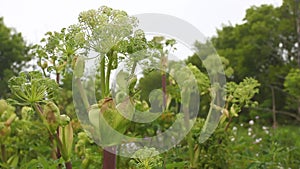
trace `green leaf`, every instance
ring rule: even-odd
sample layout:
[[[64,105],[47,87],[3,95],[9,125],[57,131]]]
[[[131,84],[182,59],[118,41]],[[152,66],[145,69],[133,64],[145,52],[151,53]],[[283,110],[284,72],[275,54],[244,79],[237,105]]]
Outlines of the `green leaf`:
[[[18,164],[19,160],[19,158],[18,154],[15,154],[9,158],[7,162],[11,168],[16,168]]]

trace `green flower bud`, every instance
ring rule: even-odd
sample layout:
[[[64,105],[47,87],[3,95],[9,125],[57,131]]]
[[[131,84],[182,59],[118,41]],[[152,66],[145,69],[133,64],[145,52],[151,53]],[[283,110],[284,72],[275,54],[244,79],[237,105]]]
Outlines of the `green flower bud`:
[[[60,113],[59,109],[56,105],[56,104],[50,101],[44,106],[44,110],[45,116],[50,127],[51,132],[55,132],[59,124],[58,121],[59,123],[60,117]]]
[[[70,123],[66,124],[68,125],[63,126],[59,126],[59,139],[61,140],[62,146],[61,153],[63,158],[66,162],[70,161],[71,154],[72,154],[73,136],[73,131],[72,124]],[[63,119],[70,121],[70,117],[69,119],[68,116],[63,116]]]
[[[46,69],[48,67],[48,63],[46,62],[44,62],[41,66],[42,69]]]
[[[60,111],[56,104],[51,101],[49,101],[44,107],[44,111],[47,117],[49,114],[53,114],[55,118],[58,118],[60,114]]]
[[[10,126],[13,121],[17,118],[16,114],[12,113],[14,114],[11,114],[9,118],[6,120],[5,124],[6,126]]]
[[[6,138],[9,134],[11,130],[10,126],[8,126],[7,127],[6,122],[0,122],[0,138],[1,140]]]
[[[41,60],[38,60],[37,63],[37,65],[41,67]]]
[[[24,106],[23,108],[22,106],[21,113],[22,119],[26,120],[30,120],[34,113],[33,109],[30,107]]]
[[[0,102],[0,114],[1,116],[3,112],[7,110],[6,109],[8,108],[7,102],[5,100],[1,99]]]
[[[60,124],[59,122],[60,126],[65,126],[69,124],[71,120],[70,121],[70,117],[64,114],[60,115]]]

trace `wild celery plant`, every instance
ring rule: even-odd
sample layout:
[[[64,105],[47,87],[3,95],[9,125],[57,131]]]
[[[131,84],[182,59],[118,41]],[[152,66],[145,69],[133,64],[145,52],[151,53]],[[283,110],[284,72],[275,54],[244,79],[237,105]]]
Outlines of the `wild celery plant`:
[[[239,112],[241,112],[243,107],[255,106],[257,102],[251,100],[257,92],[258,94],[258,89],[259,85],[258,81],[252,78],[248,78],[244,79],[241,83],[237,84],[233,82],[229,82],[224,86],[225,90],[223,89],[219,89],[221,84],[210,84],[209,79],[207,75],[203,73],[198,69],[194,66],[188,65],[189,68],[193,73],[196,77],[201,97],[209,93],[211,99],[210,104],[211,104],[206,121],[202,124],[202,120],[197,119],[197,122],[198,129],[194,126],[193,132],[190,132],[187,136],[187,142],[189,154],[190,166],[192,168],[197,168],[201,166],[199,159],[201,159],[201,151],[203,154],[203,146],[207,143],[202,143],[205,138],[205,134],[206,130],[210,130],[211,126],[209,119],[211,118],[213,110],[217,110],[222,113],[221,117],[216,122],[216,126],[221,125],[228,119],[228,121],[224,128],[225,128],[225,132],[231,123],[233,117],[237,117]],[[216,55],[213,55],[206,58],[203,63],[208,69],[208,73],[211,79],[210,80],[214,80],[216,78],[221,74],[229,76],[231,75],[233,71],[231,67],[228,66],[229,62],[225,58],[221,57],[221,62],[225,69],[223,72],[222,67],[216,67],[216,60],[219,57],[213,57]],[[220,93],[218,99],[216,96],[216,90],[221,90],[221,92],[226,92],[226,98],[220,97]],[[217,105],[220,99],[224,99],[225,104],[224,108]],[[219,133],[219,128],[215,128],[217,129],[216,133]],[[186,105],[190,104],[189,101]],[[199,129],[200,124],[201,132]],[[186,123],[190,123],[187,120]],[[189,112],[186,113],[190,114]]]
[[[78,28],[80,28],[84,36],[85,42],[83,48],[86,55],[94,51],[99,59],[98,73],[96,76],[99,83],[100,91],[95,95],[100,96],[97,104],[90,106],[79,79],[83,76],[84,63],[79,60],[75,67],[75,80],[77,84],[81,98],[86,110],[89,111],[89,120],[96,130],[97,139],[100,140],[104,147],[113,147],[118,144],[115,141],[115,137],[106,131],[105,120],[110,126],[121,134],[125,132],[130,121],[119,114],[116,107],[121,107],[126,105],[115,105],[112,99],[110,86],[111,72],[119,66],[120,61],[124,61],[129,72],[130,72],[126,80],[129,82],[126,86],[129,93],[126,97],[130,97],[128,101],[131,101],[136,96],[137,92],[134,88],[136,84],[137,78],[134,74],[137,67],[138,62],[149,55],[146,51],[149,49],[159,49],[161,53],[166,53],[163,49],[165,45],[157,38],[150,42],[147,41],[144,32],[141,30],[132,31],[137,26],[137,22],[136,18],[128,16],[126,12],[103,6],[96,10],[91,10],[80,13]],[[104,168],[115,168],[115,155],[104,150]],[[166,40],[166,46],[171,46],[175,43],[173,40]],[[109,141],[104,142],[104,137],[110,137]],[[111,158],[106,159],[106,156],[110,156]]]
[[[196,117],[192,117],[199,112],[195,112],[192,107],[193,105],[190,103],[195,103],[195,98],[192,98],[192,93],[196,93],[198,95],[202,96],[208,93],[209,91],[209,81],[208,77],[197,68],[194,66],[190,64],[188,64],[186,68],[176,69],[176,76],[181,77],[189,77],[189,79],[184,82],[181,90],[186,93],[190,93],[186,98],[181,98],[180,102],[182,103],[184,116],[185,117],[184,124],[187,129],[191,128],[191,121]],[[193,141],[193,137],[192,132],[189,132],[186,138],[190,163],[190,167],[193,168],[197,168],[197,161],[199,157],[199,149],[197,144]],[[195,88],[191,88],[192,84],[193,84],[196,83],[197,87]]]
[[[72,25],[67,28],[62,28],[60,32],[47,32],[45,35],[46,37],[42,39],[40,45],[35,45],[32,52],[37,59],[37,64],[42,70],[44,77],[50,77],[50,75],[54,75],[56,82],[60,85],[61,77],[72,71],[72,66],[76,60],[79,54],[80,50],[83,46],[85,42],[83,36],[84,36],[80,29],[76,25]]]
[[[62,28],[60,32],[47,32],[39,45],[35,45],[34,49],[32,53],[34,54],[37,59],[37,64],[42,70],[44,77],[49,77],[47,78],[55,77],[55,81],[57,85],[64,85],[62,79],[68,77],[71,73],[77,60],[83,46],[85,42],[83,35],[80,28],[74,25],[72,25],[67,28]],[[66,106],[64,100],[69,98],[56,97],[54,99],[56,104],[62,107]],[[60,158],[66,152],[61,152],[60,148],[64,148],[58,145],[56,149],[56,158]],[[61,134],[56,121],[56,137],[60,137]],[[59,89],[61,93],[67,92],[63,89]],[[57,116],[61,114],[60,110],[59,112],[55,111]],[[69,159],[67,160],[65,155],[63,156],[65,160],[69,161]],[[67,112],[67,109],[63,109],[64,112]],[[68,164],[70,169],[70,164]],[[48,99],[51,97],[47,97]]]
[[[134,153],[131,160],[129,161],[130,169],[152,169],[156,168],[161,167],[163,166],[163,162],[161,156],[160,158],[159,153],[155,148],[151,148],[145,147],[139,150]]]
[[[80,13],[78,20],[79,20],[78,28],[80,28],[84,36],[85,42],[84,48],[87,53],[92,52],[96,52],[99,59],[99,66],[98,68],[99,72],[98,76],[100,81],[100,93],[101,97],[97,105],[90,106],[85,95],[83,89],[79,89],[86,111],[89,111],[89,116],[92,123],[99,134],[98,135],[99,139],[102,140],[103,132],[99,133],[100,129],[106,128],[99,126],[104,124],[104,119],[112,119],[107,121],[109,121],[110,125],[114,127],[119,126],[126,129],[126,124],[129,121],[119,114],[111,98],[110,89],[110,77],[112,70],[117,68],[119,60],[118,53],[124,53],[130,52],[125,44],[120,41],[126,42],[123,40],[128,37],[133,33],[133,29],[136,25],[136,19],[128,16],[126,12],[118,10],[114,10],[111,8],[104,6],[96,10],[91,10]],[[116,168],[116,154],[104,150],[103,155],[103,168]],[[75,74],[78,87],[81,86],[79,78],[81,77],[82,68],[79,68],[79,72]],[[109,147],[114,150],[114,143],[104,143]],[[121,120],[112,120],[117,117]]]
[[[198,121],[192,130],[192,134],[191,134],[193,138],[190,145],[193,145],[192,157],[190,160],[191,168],[204,168],[208,166],[223,167],[221,166],[225,167],[229,164],[226,164],[228,159],[225,158],[226,152],[224,152],[226,147],[228,138],[226,130],[227,131],[234,117],[238,117],[238,115],[244,107],[248,107],[257,105],[257,102],[252,100],[255,94],[259,91],[258,89],[259,85],[258,81],[252,78],[245,78],[241,83],[230,82],[226,83],[226,94],[225,107],[222,108],[222,114],[219,122],[219,126],[211,137],[204,143],[199,143],[196,138],[199,137],[200,130],[205,126],[204,119],[197,119]],[[210,160],[218,159],[218,164]]]
[[[9,80],[9,86],[15,98],[9,100],[15,104],[25,106],[31,106],[39,116],[47,130],[50,138],[52,141],[53,151],[57,152],[56,145],[58,147],[68,169],[73,168],[70,161],[72,142],[73,144],[73,132],[71,126],[65,127],[66,115],[60,115],[60,112],[57,106],[52,100],[57,96],[58,84],[53,80],[47,77],[43,77],[42,73],[37,71],[33,71],[28,73],[20,73],[19,77],[14,77]],[[62,128],[60,134],[57,130],[58,127]]]
[[[167,110],[167,77],[166,72],[168,65],[168,55],[172,50],[176,50],[176,48],[174,46],[176,42],[174,39],[165,39],[164,37],[160,36],[155,36],[149,43],[149,47],[152,49],[158,50],[159,52],[158,58],[160,59],[160,64],[162,79],[162,83],[163,101],[163,112],[166,108]]]
[[[259,92],[259,88],[260,84],[256,79],[250,78],[245,78],[242,82],[238,83],[238,84],[234,82],[228,82],[226,85],[226,101],[225,106],[222,110],[221,123],[225,122],[226,119],[228,119],[225,129],[225,131],[228,129],[232,121],[233,116],[234,117],[238,117],[238,113],[240,113],[241,112],[243,107],[254,107],[258,104],[257,102],[252,100],[253,97]]]

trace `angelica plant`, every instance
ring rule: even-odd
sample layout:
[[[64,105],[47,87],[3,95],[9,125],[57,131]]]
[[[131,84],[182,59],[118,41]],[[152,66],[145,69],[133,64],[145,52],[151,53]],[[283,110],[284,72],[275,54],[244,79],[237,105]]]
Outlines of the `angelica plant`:
[[[132,169],[153,169],[158,167],[162,167],[163,163],[162,159],[159,155],[159,153],[155,148],[151,148],[145,147],[141,149],[140,149],[135,152],[131,158],[132,158],[129,163]]]
[[[11,78],[8,83],[14,97],[14,98],[9,100],[14,104],[24,106],[29,106],[36,112],[42,123],[46,128],[48,132],[50,139],[52,143],[52,150],[57,154],[56,158],[60,158],[61,154],[65,162],[66,167],[69,169],[73,168],[72,167],[70,159],[71,155],[71,150],[73,142],[73,132],[71,124],[68,124],[70,120],[65,115],[61,115],[58,106],[53,102],[58,94],[58,84],[53,80],[49,78],[43,76],[39,71],[33,71],[28,73],[22,72],[19,76]],[[24,118],[29,111],[23,110]]]

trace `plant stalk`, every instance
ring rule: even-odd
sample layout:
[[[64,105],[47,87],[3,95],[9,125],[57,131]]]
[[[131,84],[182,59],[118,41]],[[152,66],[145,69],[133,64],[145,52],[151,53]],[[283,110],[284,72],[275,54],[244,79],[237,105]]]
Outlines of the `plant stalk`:
[[[108,64],[106,72],[106,79],[105,83],[106,81],[105,90],[105,96],[108,96],[109,94],[109,90],[110,76],[112,67],[113,59],[114,58],[110,58]]]
[[[103,56],[102,60],[101,58],[100,67],[100,73],[101,93],[102,99],[106,98],[105,97],[105,92],[106,88],[105,84],[106,86],[105,79],[105,56]]]
[[[163,99],[163,107],[165,111],[166,109],[166,99],[167,101],[166,94],[166,72],[165,74],[167,62],[167,57],[165,57],[164,53],[161,60],[162,64],[162,83]]]
[[[112,146],[110,147],[106,147],[106,149],[103,149],[103,169],[116,169],[116,146]]]
[[[274,89],[275,88],[271,87],[272,99],[272,111],[273,123],[273,127],[274,129],[277,128],[276,113],[276,103]]]
[[[78,78],[76,78],[76,82],[78,87],[81,98],[83,102],[85,108],[88,113],[88,110],[90,106],[88,100],[88,99],[81,83],[80,79]]]
[[[65,162],[66,169],[72,169],[72,166],[71,161],[67,161],[69,162]]]
[[[60,149],[57,145],[56,150],[56,156],[58,160],[61,156],[61,154]],[[60,77],[60,73],[57,72],[56,75],[56,82],[59,86]],[[56,133],[56,137],[60,138],[59,137],[59,129],[57,126]]]
[[[106,76],[105,75],[105,58],[104,54],[102,60],[101,58],[100,67],[100,73],[101,93],[102,99],[103,99],[109,95],[109,81],[112,65],[112,59],[109,59],[109,61],[107,69]],[[116,153],[115,155],[116,150],[116,146],[113,146],[109,147],[105,148],[107,149],[103,149],[103,169],[116,169]],[[110,152],[115,152],[113,153]]]
[[[6,149],[5,145],[1,144],[1,157],[4,164],[7,160],[6,153]]]

